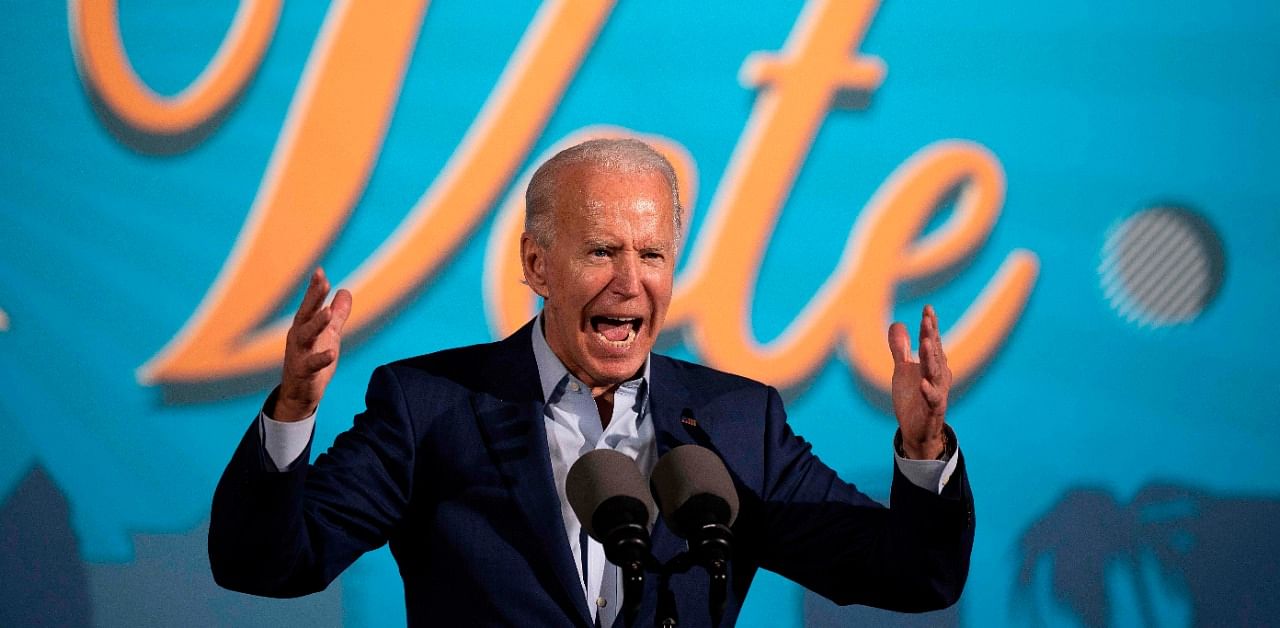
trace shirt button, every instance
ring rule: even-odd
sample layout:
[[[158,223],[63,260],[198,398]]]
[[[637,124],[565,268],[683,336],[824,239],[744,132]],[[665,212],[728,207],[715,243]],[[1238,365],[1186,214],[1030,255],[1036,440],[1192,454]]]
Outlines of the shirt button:
[[[607,605],[607,600],[602,597],[598,597],[596,601],[597,607],[601,608],[605,608]]]
[[[578,392],[580,390],[581,386],[576,382],[570,382],[569,386],[570,390],[574,392]]]

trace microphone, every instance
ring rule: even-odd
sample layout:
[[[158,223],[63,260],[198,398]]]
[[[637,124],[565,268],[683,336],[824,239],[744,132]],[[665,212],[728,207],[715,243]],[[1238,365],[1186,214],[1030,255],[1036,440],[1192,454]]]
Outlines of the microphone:
[[[739,502],[737,491],[723,461],[709,449],[695,445],[683,445],[670,450],[656,465],[651,478],[651,485],[664,520],[674,533],[687,540],[692,559],[706,569],[711,579],[709,603],[713,621],[717,626],[723,614],[727,588],[727,565],[732,556],[733,535],[730,529],[738,514]]]
[[[696,445],[683,445],[670,450],[657,464],[652,475],[652,487],[665,522],[678,536],[689,540],[691,549],[697,551],[703,548],[727,560],[731,555],[731,535],[725,537],[714,530],[722,528],[725,533],[736,519],[739,507],[737,491],[727,470],[720,458],[710,450]]]
[[[653,518],[654,507],[643,478],[633,459],[620,452],[608,449],[590,451],[572,465],[566,479],[566,496],[574,512],[589,536],[603,545],[607,559],[622,568],[623,594],[621,613],[627,626],[632,624],[643,593],[644,565],[651,562],[649,525]]]

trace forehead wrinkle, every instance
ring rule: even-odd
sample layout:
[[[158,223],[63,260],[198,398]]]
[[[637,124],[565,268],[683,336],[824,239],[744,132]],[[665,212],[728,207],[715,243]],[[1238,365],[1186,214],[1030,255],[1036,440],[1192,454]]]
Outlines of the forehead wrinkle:
[[[562,186],[555,208],[555,232],[558,236],[577,231],[577,242],[564,242],[572,246],[587,244],[614,248],[626,241],[627,247],[639,250],[673,250],[676,245],[675,239],[666,237],[660,224],[669,210],[664,212],[665,195],[655,199],[648,185],[620,179],[615,171],[581,164],[577,169],[569,167],[561,179]],[[649,172],[637,173],[647,179]]]
[[[604,237],[599,233],[605,226],[605,207],[603,202],[597,199],[589,199],[577,207],[575,215],[562,215],[563,220],[577,221],[583,235],[583,239],[595,244]]]

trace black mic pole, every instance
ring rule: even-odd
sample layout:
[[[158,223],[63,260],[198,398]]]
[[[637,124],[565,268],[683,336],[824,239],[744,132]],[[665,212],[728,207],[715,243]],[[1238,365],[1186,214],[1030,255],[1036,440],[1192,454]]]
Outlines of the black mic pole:
[[[638,563],[632,563],[622,567],[623,589],[623,599],[621,612],[625,626],[629,628],[634,625],[644,588],[644,574],[643,567]]]
[[[713,625],[718,626],[723,618],[727,597],[728,563],[732,556],[732,532],[725,524],[714,522],[709,522],[702,525],[695,534],[691,534],[690,545],[696,562],[704,567],[709,577],[709,611]]]
[[[677,607],[674,595],[670,588],[671,571],[664,571],[659,575],[658,597],[655,616],[655,628],[676,628],[678,624],[678,616]]]
[[[644,591],[646,562],[653,561],[648,546],[649,537],[648,530],[636,522],[613,526],[602,541],[608,561],[620,567],[622,582],[622,603],[620,611],[625,627],[633,627]],[[596,514],[599,519],[607,519],[599,509]],[[595,521],[596,526],[601,522]]]
[[[736,488],[726,466],[714,452],[696,445],[684,445],[672,449],[659,460],[651,477],[651,485],[664,519],[675,533],[687,540],[689,550],[669,565],[672,570],[684,571],[694,564],[700,565],[707,571],[709,579],[708,609],[713,625],[719,625],[724,615],[727,599],[728,563],[732,556],[733,535],[730,527],[736,518],[739,504]]]
[[[727,561],[717,559],[707,566],[710,580],[709,611],[713,626],[719,626],[723,618],[726,604],[727,590]]]

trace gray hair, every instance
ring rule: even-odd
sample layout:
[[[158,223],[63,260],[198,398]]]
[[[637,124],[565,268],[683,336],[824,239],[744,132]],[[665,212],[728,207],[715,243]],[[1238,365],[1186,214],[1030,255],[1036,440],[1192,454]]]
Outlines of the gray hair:
[[[554,222],[554,203],[561,173],[567,168],[585,163],[610,174],[628,174],[657,172],[665,178],[670,189],[673,212],[673,219],[677,243],[681,238],[683,209],[680,205],[677,177],[674,168],[664,156],[645,142],[631,138],[603,138],[584,141],[561,151],[545,162],[534,172],[526,190],[525,230],[540,246],[550,246],[555,237]]]

